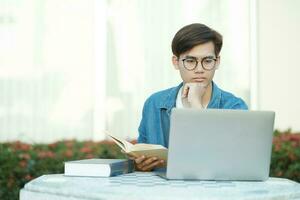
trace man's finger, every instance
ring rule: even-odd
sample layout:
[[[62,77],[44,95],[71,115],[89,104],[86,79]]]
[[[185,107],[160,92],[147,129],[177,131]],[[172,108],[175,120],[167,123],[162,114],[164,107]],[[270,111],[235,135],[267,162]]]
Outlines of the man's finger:
[[[166,161],[161,159],[162,160],[158,160],[160,163],[156,166],[158,167],[162,167],[166,166]]]
[[[152,169],[162,163],[161,162],[160,160],[153,162],[149,165],[142,167],[142,170],[145,171],[152,170]]]
[[[141,165],[142,167],[145,166],[149,165],[158,159],[156,158],[158,157],[151,157],[147,159],[142,162]]]
[[[138,165],[139,164],[145,160],[146,158],[144,155],[136,158],[135,157],[135,161]]]
[[[140,171],[142,170],[142,168],[141,164],[136,164],[136,169]]]
[[[183,88],[182,97],[183,98],[187,97],[189,90],[189,85],[187,84],[185,84]]]

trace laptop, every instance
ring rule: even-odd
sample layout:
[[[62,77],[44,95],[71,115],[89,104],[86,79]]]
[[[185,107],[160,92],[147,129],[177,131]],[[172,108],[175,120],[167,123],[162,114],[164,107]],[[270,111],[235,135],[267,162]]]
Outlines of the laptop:
[[[166,173],[158,173],[166,179],[195,180],[214,180],[247,181],[264,181],[268,179],[269,175],[270,164],[275,113],[271,111],[255,111],[233,110],[208,109],[204,110],[178,108],[174,108],[171,113],[169,143],[169,147]]]

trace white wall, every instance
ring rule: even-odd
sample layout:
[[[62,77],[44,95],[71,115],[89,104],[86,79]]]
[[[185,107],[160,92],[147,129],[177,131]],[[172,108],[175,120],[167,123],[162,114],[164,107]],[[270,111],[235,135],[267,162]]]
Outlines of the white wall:
[[[290,127],[294,131],[300,131],[300,81],[299,77],[300,75],[300,27],[300,1],[294,0],[264,0],[258,2],[258,75],[258,108],[264,110],[274,110],[276,113],[275,128],[284,130]]]

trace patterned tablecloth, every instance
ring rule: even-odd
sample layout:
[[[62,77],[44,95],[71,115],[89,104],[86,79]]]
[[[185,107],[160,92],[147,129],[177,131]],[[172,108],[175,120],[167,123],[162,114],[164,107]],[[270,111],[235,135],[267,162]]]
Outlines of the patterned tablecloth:
[[[287,199],[289,200],[294,199],[300,200],[300,184],[287,179],[275,178],[270,178],[264,182],[219,181],[194,181],[172,180],[166,180],[158,176],[153,172],[146,173],[138,172],[129,174],[107,178],[67,177],[61,174],[47,175],[42,176],[26,184],[20,193],[20,200],[34,200],[38,199],[49,200],[74,200],[119,199],[141,200],[142,199],[203,199],[214,200],[223,199],[234,200],[239,199],[248,200],[253,199],[258,200],[263,199],[265,200],[278,199],[282,200]]]

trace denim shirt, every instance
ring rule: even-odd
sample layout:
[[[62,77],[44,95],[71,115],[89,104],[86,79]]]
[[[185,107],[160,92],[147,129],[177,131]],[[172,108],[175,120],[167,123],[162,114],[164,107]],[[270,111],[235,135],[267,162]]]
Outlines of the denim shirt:
[[[171,88],[152,94],[146,101],[143,108],[142,117],[138,131],[139,131],[138,143],[160,144],[168,148],[169,138],[170,121],[170,117],[171,109],[176,106],[176,100],[179,89],[183,86],[183,82],[176,87]],[[220,109],[242,109],[247,110],[248,108],[246,104],[242,99],[237,97],[230,93],[222,90],[212,81],[212,96],[207,108]]]

